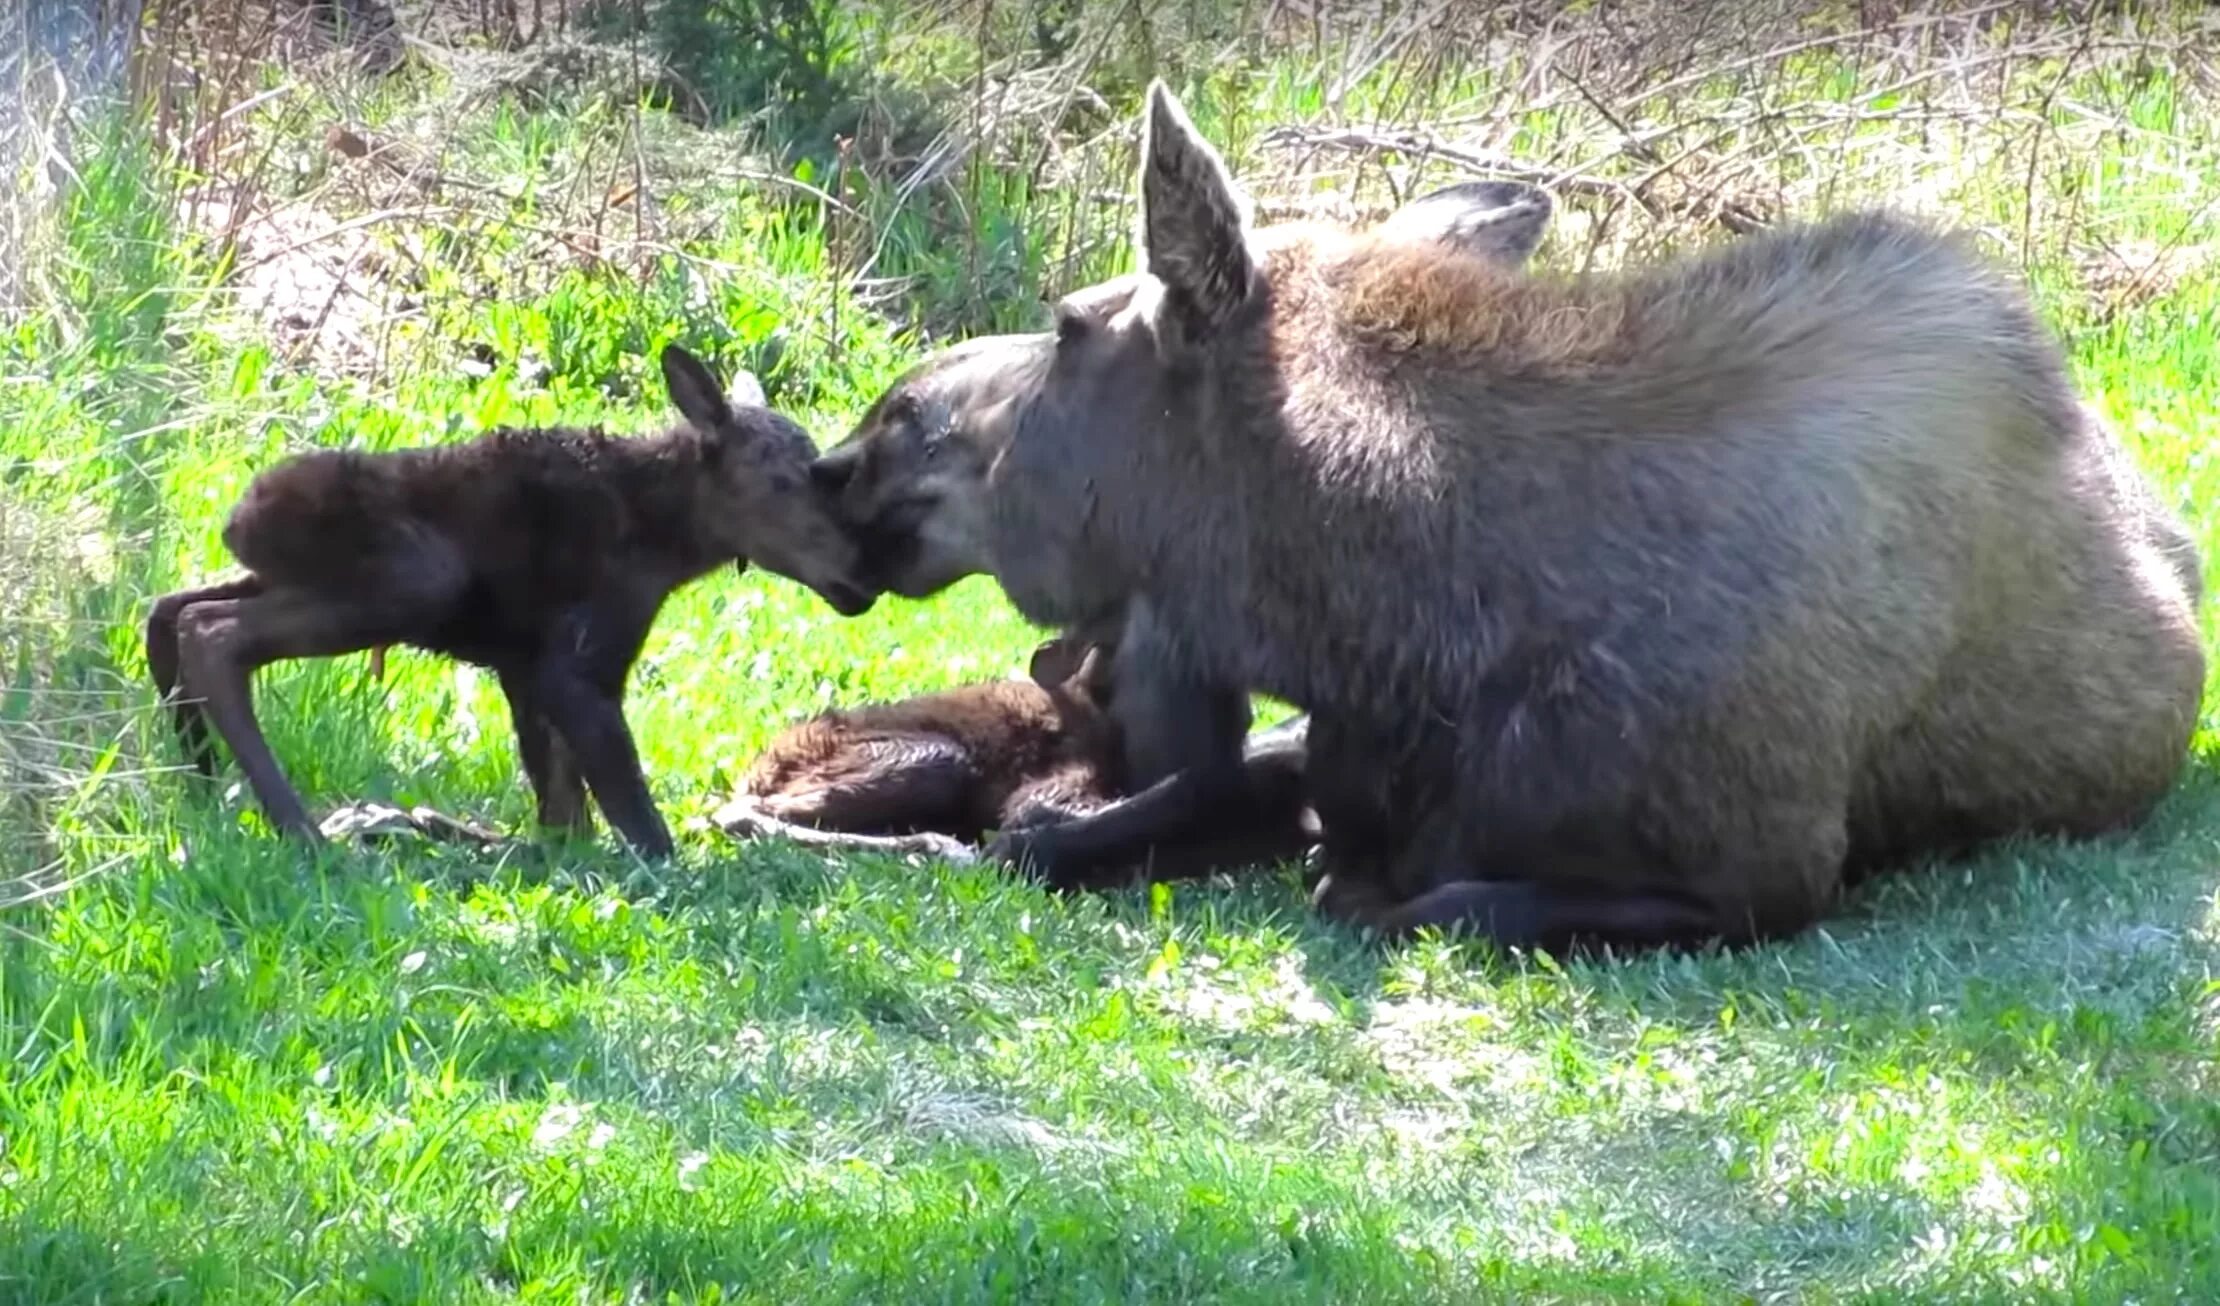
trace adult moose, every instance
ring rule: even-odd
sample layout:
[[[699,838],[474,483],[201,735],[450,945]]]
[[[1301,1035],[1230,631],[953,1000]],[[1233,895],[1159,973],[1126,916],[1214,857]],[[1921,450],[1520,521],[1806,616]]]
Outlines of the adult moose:
[[[1031,620],[1063,626],[1128,612],[1121,661],[1145,645],[1157,678],[1214,692],[1261,689],[1309,711],[1309,795],[1323,826],[1321,907],[1391,935],[1427,925],[1465,926],[1515,946],[1672,945],[1776,938],[1808,927],[1863,872],[2025,831],[2091,836],[2140,822],[2182,769],[2206,670],[2193,615],[2202,590],[2195,547],[2069,385],[2058,349],[2017,289],[1955,238],[1877,211],[1843,214],[1616,275],[1554,277],[1522,268],[1547,208],[1508,206],[1435,240],[1425,214],[1366,233],[1304,225],[1251,230],[1246,199],[1162,85],[1149,88],[1141,179],[1143,271],[1068,295],[1050,333],[967,341],[902,379],[816,471],[869,542],[866,571],[913,598],[986,570]],[[1239,746],[1220,736],[1187,762]]]

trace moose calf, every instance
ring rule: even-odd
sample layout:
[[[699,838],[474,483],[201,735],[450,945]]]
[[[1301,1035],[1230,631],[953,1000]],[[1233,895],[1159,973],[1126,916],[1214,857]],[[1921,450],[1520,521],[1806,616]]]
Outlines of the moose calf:
[[[979,683],[895,702],[823,712],[780,733],[755,759],[716,822],[730,832],[787,837],[806,844],[894,852],[917,851],[963,863],[972,860],[971,848],[984,834],[1061,822],[1105,809],[1127,792],[1119,723],[1109,713],[1114,649],[1075,632],[1040,645],[1031,656],[1028,679]],[[1192,787],[1168,787],[1096,835],[1104,868],[1111,874],[1145,862],[1155,879],[1176,878],[1296,856],[1313,842],[1301,788],[1300,726],[1261,738],[1243,792],[1250,801],[1198,803]]]
[[[269,750],[250,704],[251,673],[273,662],[406,644],[491,669],[505,694],[542,825],[590,833],[584,790],[641,856],[667,857],[672,840],[650,796],[620,704],[626,680],[660,607],[671,592],[728,562],[744,571],[750,561],[807,586],[843,615],[861,614],[875,599],[852,579],[856,546],[806,479],[814,445],[798,425],[767,407],[752,376],[736,378],[736,404],[697,358],[673,344],[660,357],[669,394],[685,421],[660,437],[612,438],[598,429],[496,429],[466,444],[378,453],[321,449],[289,459],[255,479],[229,517],[222,539],[249,575],[158,599],[145,626],[148,663],[192,764],[213,776],[208,724],[225,739],[274,826],[311,843],[321,836]]]
[[[775,833],[818,845],[919,850],[962,860],[984,831],[1059,814],[1077,814],[1112,800],[1119,792],[1117,735],[1102,705],[1106,651],[1061,638],[1041,645],[1030,658],[1029,678],[973,684],[893,702],[828,710],[789,727],[771,740],[743,775],[734,801],[718,814],[717,823],[734,832]]]

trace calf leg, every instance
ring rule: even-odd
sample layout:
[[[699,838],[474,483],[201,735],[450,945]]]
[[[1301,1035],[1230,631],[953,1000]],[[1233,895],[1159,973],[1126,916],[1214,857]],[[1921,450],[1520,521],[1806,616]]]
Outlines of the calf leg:
[[[752,796],[742,796],[718,811],[712,819],[717,826],[735,837],[780,838],[808,847],[832,850],[894,854],[917,853],[958,864],[969,864],[977,859],[970,845],[950,836],[930,831],[898,835],[878,835],[826,829],[784,820],[759,807]]]
[[[231,582],[170,593],[158,599],[149,613],[144,630],[145,652],[161,703],[168,709],[188,762],[205,776],[214,777],[215,761],[205,716],[193,687],[181,684],[179,621],[184,610],[195,603],[251,597],[264,591],[264,582],[251,575]]]
[[[603,689],[559,659],[543,663],[534,676],[534,693],[555,733],[568,746],[578,768],[606,818],[644,859],[660,860],[670,857],[673,842],[648,790],[635,745],[617,693]]]
[[[403,640],[423,620],[422,597],[416,594],[359,594],[342,599],[304,591],[270,589],[240,597],[199,601],[186,606],[178,618],[179,666],[185,684],[202,698],[209,720],[231,749],[268,817],[284,833],[313,842],[321,840],[317,828],[269,749],[251,706],[251,676],[260,667],[282,660],[336,655]]]
[[[499,683],[507,699],[524,769],[535,791],[539,824],[544,828],[562,830],[584,837],[592,835],[592,821],[586,806],[586,788],[568,746],[548,722],[533,689],[531,676],[528,670],[506,669],[499,672]]]

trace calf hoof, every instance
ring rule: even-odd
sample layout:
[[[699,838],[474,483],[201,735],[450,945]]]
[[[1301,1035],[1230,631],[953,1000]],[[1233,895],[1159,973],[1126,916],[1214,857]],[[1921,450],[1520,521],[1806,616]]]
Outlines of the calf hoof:
[[[913,845],[912,851],[924,856],[954,865],[972,865],[980,859],[980,853],[972,846],[954,837],[933,833],[924,833],[904,837],[902,842]]]
[[[708,819],[713,827],[730,836],[742,839],[767,837],[779,831],[784,822],[764,808],[760,800],[753,795],[743,794],[731,799],[714,811]]]

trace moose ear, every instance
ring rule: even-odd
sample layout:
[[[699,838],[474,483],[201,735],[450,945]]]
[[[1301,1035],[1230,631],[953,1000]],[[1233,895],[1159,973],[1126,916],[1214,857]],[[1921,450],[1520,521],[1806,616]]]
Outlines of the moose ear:
[[[671,400],[685,418],[705,435],[717,432],[730,421],[731,410],[722,386],[700,360],[680,346],[674,343],[666,346],[661,355],[661,364]]]
[[[1545,190],[1524,183],[1505,181],[1475,181],[1441,188],[1408,202],[1383,221],[1375,232],[1394,239],[1435,240],[1513,268],[1524,264],[1539,244],[1553,215],[1553,203]]]
[[[1040,643],[1030,656],[1027,676],[1043,689],[1058,689],[1075,674],[1081,664],[1084,647],[1077,639],[1069,634]]]
[[[1153,79],[1148,87],[1141,170],[1141,243],[1147,271],[1164,284],[1170,302],[1188,332],[1199,337],[1224,321],[1251,293],[1253,268],[1247,244],[1250,202],[1234,184],[1219,154],[1197,132],[1185,111],[1160,79]]]

